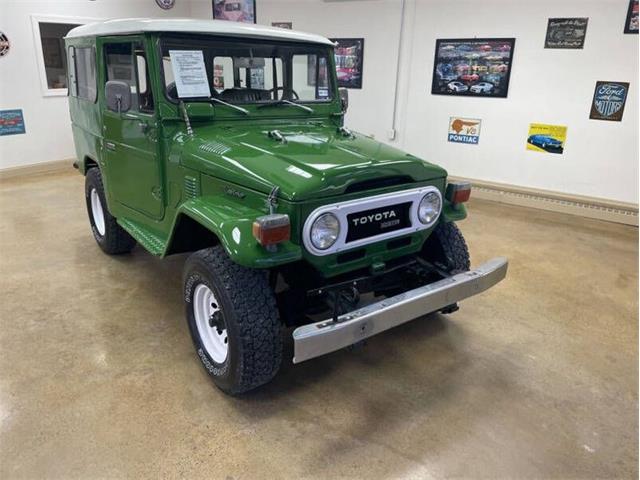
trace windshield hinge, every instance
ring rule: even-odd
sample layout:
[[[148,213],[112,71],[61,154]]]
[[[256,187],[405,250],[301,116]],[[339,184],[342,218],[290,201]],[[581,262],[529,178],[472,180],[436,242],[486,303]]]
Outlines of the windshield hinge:
[[[282,143],[286,144],[287,140],[283,134],[278,130],[272,130],[268,132],[269,139],[270,138],[272,138]]]

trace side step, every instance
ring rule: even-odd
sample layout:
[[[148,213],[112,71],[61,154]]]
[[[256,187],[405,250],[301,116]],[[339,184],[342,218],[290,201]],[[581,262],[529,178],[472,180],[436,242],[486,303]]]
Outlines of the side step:
[[[136,222],[125,218],[118,218],[117,221],[119,225],[123,228],[141,245],[152,254],[158,256],[162,255],[166,248],[166,241],[156,233]]]

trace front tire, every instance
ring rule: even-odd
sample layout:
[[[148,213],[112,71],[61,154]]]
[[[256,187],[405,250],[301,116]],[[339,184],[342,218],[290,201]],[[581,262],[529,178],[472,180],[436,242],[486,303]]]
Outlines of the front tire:
[[[267,272],[243,267],[230,260],[223,247],[218,246],[194,252],[188,259],[184,270],[184,295],[186,316],[194,346],[202,364],[219,388],[228,394],[239,394],[253,389],[270,381],[276,374],[280,367],[283,349],[282,328],[274,295],[269,285]]]
[[[452,275],[470,270],[470,257],[468,248],[465,240],[461,232],[455,223],[451,222],[447,223],[442,222],[438,224],[434,231],[427,240],[424,246],[421,254],[424,259],[437,265],[451,275]]]
[[[117,222],[116,218],[112,216],[108,210],[101,173],[98,168],[92,168],[86,173],[85,182],[85,196],[88,214],[93,235],[100,248],[109,255],[128,253],[132,250],[136,242]]]

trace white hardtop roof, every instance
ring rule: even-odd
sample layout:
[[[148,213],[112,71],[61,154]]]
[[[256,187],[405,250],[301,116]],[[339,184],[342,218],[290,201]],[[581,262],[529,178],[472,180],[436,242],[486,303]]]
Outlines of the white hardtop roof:
[[[228,21],[219,20],[173,19],[130,18],[132,19],[116,19],[82,25],[69,31],[66,38],[74,38],[92,36],[99,36],[129,34],[144,32],[164,32],[201,33],[227,36],[296,41],[329,45],[333,46],[335,44],[323,36],[280,28]]]

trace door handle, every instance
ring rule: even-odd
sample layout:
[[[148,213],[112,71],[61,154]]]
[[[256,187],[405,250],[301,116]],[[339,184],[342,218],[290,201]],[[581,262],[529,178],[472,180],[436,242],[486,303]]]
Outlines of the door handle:
[[[149,129],[149,125],[147,123],[143,122],[139,121],[141,122],[138,122],[138,126],[141,130],[143,133],[147,133]]]
[[[115,143],[107,141],[107,142],[104,143],[106,149],[111,151],[115,151],[116,147]]]

